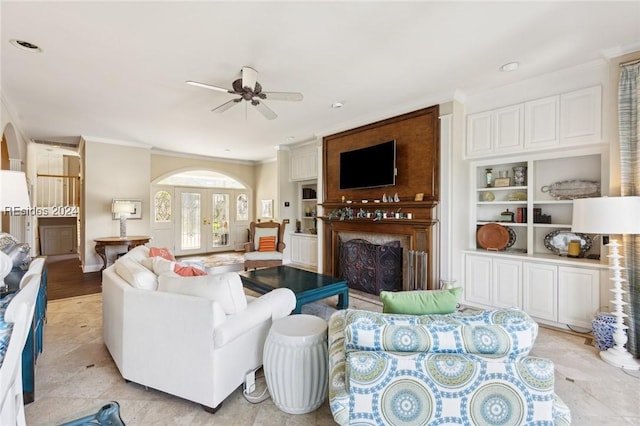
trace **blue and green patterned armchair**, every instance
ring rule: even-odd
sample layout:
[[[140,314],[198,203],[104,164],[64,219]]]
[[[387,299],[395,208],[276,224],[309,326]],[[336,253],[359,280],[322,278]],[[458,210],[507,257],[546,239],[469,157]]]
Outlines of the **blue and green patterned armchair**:
[[[550,360],[528,356],[538,332],[538,324],[520,310],[501,310],[417,316],[379,313],[348,309],[334,313],[329,321],[329,393],[330,405],[335,421],[342,425],[452,425],[568,425],[571,421],[569,409],[554,393],[554,365]]]

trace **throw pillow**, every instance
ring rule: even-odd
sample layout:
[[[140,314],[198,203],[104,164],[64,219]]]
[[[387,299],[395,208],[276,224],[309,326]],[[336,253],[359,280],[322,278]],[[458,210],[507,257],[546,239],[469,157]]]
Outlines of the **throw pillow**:
[[[269,251],[276,251],[276,237],[274,236],[266,236],[264,237],[260,237],[259,242],[258,251],[262,252]]]
[[[382,291],[380,294],[380,298],[383,304],[383,313],[405,314],[414,315],[441,314],[448,314],[454,312],[460,296],[462,292],[462,287],[442,290],[423,290],[394,292]]]
[[[152,258],[152,270],[157,276],[167,273],[171,273],[174,269],[175,262],[166,259],[162,257],[157,256]]]
[[[171,261],[175,261],[175,258],[168,248],[151,247],[149,250],[149,257],[153,257],[158,256]]]
[[[116,273],[133,287],[145,290],[156,290],[158,282],[157,277],[154,273],[143,266],[139,263],[125,257],[122,257],[115,261],[115,269]]]
[[[240,276],[237,272],[229,272],[225,273],[192,277],[183,277],[171,274],[160,275],[158,278],[158,291],[169,292],[201,297],[216,301],[227,315],[239,313],[247,308],[247,301]]]
[[[254,231],[254,250],[258,250],[260,238],[270,236],[277,237],[278,233],[278,229],[274,227],[260,228],[262,227],[256,227]]]
[[[199,268],[192,266],[185,266],[175,263],[173,271],[180,276],[189,277],[207,275],[205,271]]]

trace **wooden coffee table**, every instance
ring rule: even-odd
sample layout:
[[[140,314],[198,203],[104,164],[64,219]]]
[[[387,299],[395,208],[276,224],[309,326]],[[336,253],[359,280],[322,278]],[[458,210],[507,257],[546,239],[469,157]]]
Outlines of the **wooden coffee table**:
[[[295,313],[301,313],[301,307],[305,304],[323,299],[334,295],[338,295],[337,309],[345,309],[348,305],[348,288],[347,281],[334,277],[283,265],[275,267],[240,272],[241,279],[245,287],[262,294],[278,288],[289,288],[296,294],[296,302]]]

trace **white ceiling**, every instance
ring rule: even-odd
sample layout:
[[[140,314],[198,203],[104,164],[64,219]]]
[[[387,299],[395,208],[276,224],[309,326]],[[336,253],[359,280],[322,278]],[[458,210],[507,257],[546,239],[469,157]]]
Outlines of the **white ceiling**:
[[[26,2],[1,1],[1,86],[3,99],[26,139],[88,138],[141,143],[160,149],[217,157],[259,161],[274,157],[276,145],[296,143],[453,99],[454,93],[470,95],[515,81],[640,49],[640,1],[624,2],[276,2],[111,2]],[[265,91],[297,91],[305,94],[302,102],[266,101],[280,117],[269,122],[245,102],[219,115],[210,110],[234,97],[229,94],[186,85],[189,79],[229,88],[244,65],[254,67]],[[43,51],[37,55],[11,46],[10,39],[20,39],[38,45]],[[502,73],[497,70],[501,64],[515,60],[522,64],[517,72]],[[329,108],[336,100],[345,103],[342,109]]]

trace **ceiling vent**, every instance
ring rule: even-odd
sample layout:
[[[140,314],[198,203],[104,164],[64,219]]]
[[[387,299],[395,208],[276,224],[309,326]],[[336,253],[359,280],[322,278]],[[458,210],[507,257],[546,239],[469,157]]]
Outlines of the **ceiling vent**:
[[[78,144],[74,142],[51,141],[47,140],[35,139],[31,139],[32,142],[38,144],[60,147],[77,148]]]

